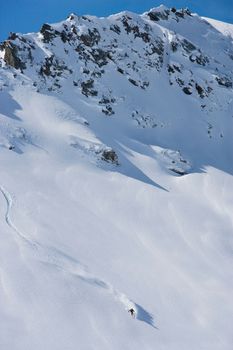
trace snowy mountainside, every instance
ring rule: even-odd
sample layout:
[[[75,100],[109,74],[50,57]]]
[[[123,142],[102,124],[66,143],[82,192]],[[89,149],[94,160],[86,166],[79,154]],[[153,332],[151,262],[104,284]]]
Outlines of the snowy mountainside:
[[[232,25],[200,17],[186,9],[167,8],[162,5],[139,15],[127,11],[104,18],[72,15],[60,23],[42,25],[40,32],[26,34],[12,33],[0,46],[0,232],[1,238],[0,261],[0,344],[2,348],[15,350],[28,349],[86,349],[144,349],[177,349],[230,350],[232,346],[233,284],[232,238],[233,213],[233,45],[231,35]],[[128,312],[131,307],[137,312],[134,320]]]
[[[205,20],[211,24],[211,26],[215,28],[220,32],[226,36],[231,37],[233,40],[233,25],[229,23],[225,23],[211,18],[201,17]]]

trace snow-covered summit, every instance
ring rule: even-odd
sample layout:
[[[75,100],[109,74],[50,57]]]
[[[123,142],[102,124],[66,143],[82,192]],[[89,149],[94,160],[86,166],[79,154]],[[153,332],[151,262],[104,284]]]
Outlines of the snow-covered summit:
[[[184,140],[178,145],[188,155],[205,144],[207,138],[217,137],[220,147],[227,132],[225,132],[226,123],[231,123],[231,119],[225,122],[224,118],[219,118],[219,113],[230,114],[233,76],[233,46],[231,40],[213,27],[206,21],[186,9],[169,9],[161,6],[141,15],[125,12],[105,18],[99,18],[91,16],[77,16],[72,14],[64,21],[54,24],[44,24],[39,33],[24,35],[13,33],[1,44],[2,86],[4,86],[4,75],[10,85],[22,82],[38,93],[55,93],[64,97],[73,94],[76,101],[86,99],[86,105],[102,118],[108,116],[117,122],[122,119],[121,125],[130,125],[147,130],[140,133],[149,143],[153,143],[155,135],[159,144],[172,149],[176,147],[176,138],[183,140],[183,124],[174,122],[181,115],[187,125],[186,133],[195,131],[195,139],[199,143],[191,145]],[[169,106],[163,103],[164,95],[169,101]],[[205,130],[203,137],[200,141],[200,129]],[[173,107],[173,116],[170,111],[170,103]],[[211,157],[211,153],[208,149],[206,156]],[[8,75],[12,73],[13,79],[9,80]],[[191,111],[187,113],[187,108],[192,105]],[[215,147],[215,143],[211,143],[208,147]],[[191,117],[192,113],[199,117]]]
[[[225,36],[230,37],[233,39],[233,24],[227,23],[222,22],[214,19],[210,18],[203,17],[203,19],[210,23],[210,24],[220,32],[225,35]]]
[[[232,282],[233,140],[233,48],[232,39],[226,30],[231,30],[231,26],[200,17],[187,9],[168,8],[161,6],[139,15],[126,11],[104,18],[71,14],[66,20],[53,24],[44,23],[39,32],[26,34],[12,33],[0,46],[0,323],[0,345],[5,349],[68,350],[129,350],[175,350],[179,349],[232,350]],[[129,312],[132,308],[135,312],[132,319]]]

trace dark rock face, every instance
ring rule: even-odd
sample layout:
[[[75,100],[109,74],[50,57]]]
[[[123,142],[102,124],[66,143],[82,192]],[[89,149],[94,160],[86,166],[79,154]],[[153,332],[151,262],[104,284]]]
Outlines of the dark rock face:
[[[185,171],[180,170],[173,168],[168,169],[175,173],[181,176],[189,174]]]
[[[127,79],[129,80],[129,82],[135,86],[138,86],[139,85],[137,81],[136,81],[131,78]]]
[[[200,65],[205,66],[208,62],[209,64],[209,60],[208,57],[204,56],[200,51],[197,55],[192,54],[189,58],[191,62],[194,62]]]
[[[102,111],[105,115],[110,116],[114,114],[115,114],[115,113],[111,105],[112,104],[116,101],[115,98],[111,97],[110,99],[110,97],[102,96],[101,100],[99,101],[99,105],[102,105],[103,106]]]
[[[12,43],[8,41],[6,41],[4,45],[5,53],[4,57],[4,61],[10,66],[14,67],[16,69],[20,69],[22,70],[26,68],[24,62],[22,62],[18,56],[18,50],[17,46]]]
[[[116,113],[114,112],[111,105],[106,105],[105,108],[102,109],[102,111],[105,115],[110,116]]]
[[[50,25],[45,23],[42,27],[40,31],[40,32],[43,36],[43,42],[45,43],[49,43],[55,38],[59,36],[63,43],[64,43],[68,42],[71,38],[72,40],[72,34],[71,32],[67,32],[68,27],[64,24],[63,26],[64,28],[65,29],[60,32],[56,30],[51,26]],[[72,32],[74,33],[75,29],[74,31],[72,27]]]
[[[93,30],[88,29],[88,34],[82,34],[79,38],[81,42],[83,42],[84,45],[91,47],[95,45],[97,45],[100,40],[100,35],[99,31],[95,28],[93,28]]]
[[[55,37],[54,32],[53,34],[53,30],[51,26],[47,24],[43,24],[42,29],[41,27],[40,33],[43,34],[44,39],[42,40],[47,43],[51,41],[51,39]]]
[[[120,35],[121,31],[120,27],[117,25],[112,25],[110,26],[110,30],[111,30],[119,35]]]
[[[95,90],[94,89],[94,80],[92,79],[88,79],[90,80],[84,81],[81,83],[82,92],[86,97],[91,96],[97,96],[98,94],[99,93]]]
[[[41,74],[45,74],[46,76],[50,76],[51,72],[51,68],[53,59],[52,55],[51,57],[45,59],[45,62],[43,66],[41,66],[40,74],[41,72]]]
[[[105,96],[103,96],[101,100],[99,102],[100,105],[106,105],[112,103],[116,102],[115,101],[114,97],[113,99],[112,97],[111,99]]]
[[[217,81],[219,85],[229,88],[232,88],[233,84],[227,77],[216,77],[216,81]]]
[[[104,149],[101,156],[102,160],[103,160],[109,163],[116,164],[114,165],[119,165],[118,161],[118,157],[116,153],[113,149],[106,149],[105,151]]]
[[[176,11],[175,13],[177,17],[184,18],[184,11]]]
[[[185,39],[181,42],[181,44],[185,51],[189,53],[195,50],[196,50],[195,44],[194,46],[190,41],[189,41]]]
[[[95,63],[97,63],[98,66],[101,67],[107,64],[108,63],[108,59],[111,57],[109,52],[105,51],[101,49],[96,49],[91,51],[91,54],[93,58]]]
[[[172,9],[157,10],[151,11],[147,14],[150,19],[150,20],[154,21],[167,20],[170,18],[168,17],[173,15],[173,19],[174,19],[178,22],[183,19],[184,19],[186,15],[191,16],[193,16],[192,15],[189,9],[184,9],[178,10],[174,7],[170,8]],[[175,18],[174,16],[175,14]]]
[[[12,32],[10,32],[8,39],[9,40],[14,40],[18,38],[18,35],[16,33]]]
[[[138,25],[132,23],[132,18],[128,16],[124,16],[122,20],[122,23],[128,35],[129,34],[131,33],[134,34],[134,38],[140,38],[146,43],[150,42],[149,28],[146,25],[144,28],[145,31],[141,31]]]
[[[46,57],[44,62],[40,69],[40,74],[44,76],[44,75],[48,77],[50,76],[54,78],[57,77],[61,77],[63,73],[65,71],[71,74],[72,72],[72,70],[68,69],[64,62],[57,60],[53,54],[52,56],[48,57]]]
[[[184,87],[183,90],[184,93],[188,95],[191,95],[192,93],[191,89],[189,88],[191,87]]]
[[[54,38],[61,33],[59,33],[59,32],[53,29],[50,25],[45,23],[45,25],[44,23],[40,31],[40,32],[43,36],[43,41],[46,43],[48,43]]]
[[[171,44],[171,48],[173,52],[176,52],[178,48],[178,43],[174,41],[172,41]]]
[[[205,92],[203,88],[198,84],[197,85],[197,82],[195,86],[198,93],[201,98],[204,98],[205,96]]]
[[[152,11],[148,13],[148,15],[150,19],[150,20],[155,21],[164,20],[168,20],[168,15],[169,17],[170,12],[169,10],[165,10],[163,11]]]
[[[229,78],[221,67],[225,66],[204,52],[195,41],[195,44],[174,32],[170,38],[165,34],[153,28],[158,26],[151,22],[161,21],[161,25],[166,27],[171,21],[175,22],[184,21],[193,14],[187,9],[181,9],[160,7],[149,11],[146,15],[139,17],[125,13],[121,14],[109,22],[90,17],[71,15],[68,19],[55,26],[45,23],[40,30],[40,34],[35,41],[35,36],[11,33],[8,39],[0,45],[6,64],[20,70],[26,75],[28,67],[33,75],[33,81],[38,90],[46,88],[56,91],[63,86],[63,79],[69,80],[74,88],[80,89],[81,93],[87,97],[93,97],[100,96],[95,102],[102,106],[102,113],[110,117],[117,111],[116,104],[112,100],[112,90],[101,92],[99,88],[103,83],[104,75],[109,73],[113,69],[123,76],[118,79],[124,79],[136,89],[146,90],[149,86],[150,74],[166,70],[169,84],[178,86],[187,96],[192,94],[199,99],[204,99],[208,97],[213,89],[213,84],[232,89],[233,81],[229,71]],[[195,74],[196,65],[207,66],[211,74],[205,79]],[[4,66],[4,62],[0,58],[0,65]],[[43,42],[39,46],[38,41]],[[233,52],[229,48],[229,53]]]
[[[187,15],[192,17],[192,14],[189,8],[185,8],[187,9],[184,9],[184,13],[187,14]]]
[[[160,38],[156,38],[158,39],[154,42],[150,43],[150,46],[149,44],[151,51],[150,55],[155,53],[160,56],[162,56],[164,52],[164,45],[161,39]]]

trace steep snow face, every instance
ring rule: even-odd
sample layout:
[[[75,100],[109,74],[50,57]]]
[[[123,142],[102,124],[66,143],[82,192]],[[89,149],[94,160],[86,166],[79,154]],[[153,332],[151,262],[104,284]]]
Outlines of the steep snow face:
[[[203,19],[210,23],[214,28],[229,38],[232,38],[233,40],[233,25],[229,23],[225,23],[214,19],[210,18],[203,17]]]
[[[14,350],[36,349],[125,350],[179,349],[228,350],[232,349],[233,293],[232,229],[233,195],[233,88],[233,46],[231,36],[232,26],[199,17],[188,10],[178,10],[160,6],[140,15],[124,12],[105,18],[70,15],[66,20],[56,24],[44,24],[40,32],[23,35],[14,33],[0,46],[0,210],[0,344],[2,348]],[[134,319],[128,312],[132,307],[136,311]]]

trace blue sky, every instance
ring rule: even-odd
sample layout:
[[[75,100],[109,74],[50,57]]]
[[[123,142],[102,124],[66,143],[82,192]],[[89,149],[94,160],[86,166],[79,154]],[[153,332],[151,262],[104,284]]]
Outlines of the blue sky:
[[[100,16],[104,16],[124,10],[129,10],[134,12],[141,13],[153,7],[159,6],[162,3],[169,7],[173,6],[178,8],[185,7],[190,8],[192,12],[196,12],[201,15],[217,19],[231,23],[233,23],[233,0],[176,0],[162,0],[160,1],[152,0],[84,0],[21,0],[0,0],[0,41],[5,40],[10,31],[26,33],[27,32],[38,31],[41,26],[44,22],[55,22],[63,19],[72,12],[79,14],[90,14]]]

